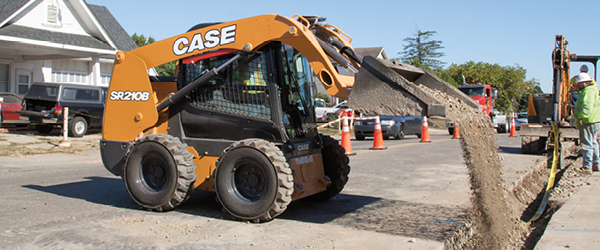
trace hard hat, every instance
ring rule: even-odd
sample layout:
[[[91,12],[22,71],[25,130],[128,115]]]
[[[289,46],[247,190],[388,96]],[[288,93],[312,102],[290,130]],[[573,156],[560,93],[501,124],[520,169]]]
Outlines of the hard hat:
[[[576,82],[576,83],[585,82],[591,82],[593,79],[586,73],[580,73],[577,75]]]
[[[588,69],[589,71],[587,64],[586,66],[585,64],[581,66],[580,69],[581,72],[588,72]]]

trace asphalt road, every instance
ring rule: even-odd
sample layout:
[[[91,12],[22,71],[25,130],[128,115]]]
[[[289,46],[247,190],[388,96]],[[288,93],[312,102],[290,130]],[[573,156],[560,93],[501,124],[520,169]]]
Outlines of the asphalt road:
[[[121,179],[110,174],[103,168],[98,150],[78,155],[55,154],[20,157],[0,157],[0,249],[279,249],[436,249],[466,221],[465,211],[470,206],[469,199],[468,173],[463,161],[460,140],[453,139],[446,133],[440,132],[431,134],[432,143],[420,143],[416,136],[408,136],[403,140],[384,140],[387,150],[369,150],[373,140],[352,141],[353,150],[357,155],[351,157],[350,179],[342,193],[328,202],[316,203],[301,200],[293,202],[284,213],[271,222],[258,224],[239,222],[222,212],[213,193],[196,191],[190,200],[174,211],[163,213],[141,210],[130,198]],[[505,161],[514,161],[507,172],[516,176],[536,159],[522,158],[513,145],[518,139],[499,134],[500,152]]]

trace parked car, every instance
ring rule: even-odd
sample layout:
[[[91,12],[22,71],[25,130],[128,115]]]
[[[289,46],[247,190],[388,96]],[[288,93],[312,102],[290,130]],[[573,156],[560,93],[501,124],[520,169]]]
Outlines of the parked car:
[[[352,109],[348,108],[347,105],[346,101],[344,101],[332,107],[322,107],[316,106],[315,111],[317,122],[329,122],[329,121],[337,119],[341,114],[342,113],[346,111],[347,115],[351,115]]]
[[[28,123],[24,121],[21,121],[17,112],[21,111],[22,106],[21,105],[22,101],[21,97],[13,93],[5,92],[0,92],[0,122],[4,125],[9,124],[13,124],[22,125]]]
[[[69,122],[68,126],[69,134],[74,137],[81,137],[87,133],[88,128],[101,126],[107,89],[102,87],[77,85],[73,84],[51,83],[33,83],[23,98],[23,109],[20,113],[20,118],[34,124],[37,131],[43,134],[50,133],[55,125],[63,125],[63,111],[65,107],[69,107]]]
[[[515,122],[516,128],[516,130],[520,130],[521,124],[525,124],[528,123],[528,116],[527,112],[520,112],[516,114]]]
[[[405,135],[417,135],[418,138],[421,138],[422,117],[396,116],[380,116],[380,122],[382,133],[384,139],[391,137],[395,139],[403,139]],[[356,140],[363,140],[367,137],[373,137],[375,128],[375,116],[371,119],[365,120],[357,120],[354,124],[354,132]]]

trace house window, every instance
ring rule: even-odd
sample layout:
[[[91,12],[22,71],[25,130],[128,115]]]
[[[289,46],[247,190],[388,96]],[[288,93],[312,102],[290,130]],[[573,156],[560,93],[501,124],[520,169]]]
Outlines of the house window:
[[[0,64],[0,92],[10,92],[9,83],[9,65],[7,64]]]
[[[30,72],[19,71],[18,73],[17,71],[17,93],[20,95],[25,95],[28,90],[29,86],[31,82],[31,77],[32,73]]]
[[[84,61],[68,60],[58,60],[52,62],[52,81],[59,83],[88,83],[88,70],[89,66],[88,62]]]
[[[53,82],[62,83],[87,83],[87,73],[78,72],[74,72],[58,71],[53,70],[52,75],[52,80]]]
[[[114,66],[113,64],[103,63],[101,63],[100,71],[101,75],[101,84],[107,86],[109,85],[111,79],[113,66]]]

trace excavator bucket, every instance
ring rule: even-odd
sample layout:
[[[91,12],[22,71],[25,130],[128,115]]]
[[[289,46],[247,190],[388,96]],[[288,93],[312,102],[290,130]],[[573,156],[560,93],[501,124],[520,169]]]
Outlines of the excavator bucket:
[[[461,92],[455,87],[439,78],[430,72],[424,69],[402,64],[396,64],[368,56],[363,59],[360,69],[355,78],[355,82],[349,97],[348,106],[353,109],[366,115],[414,116],[430,116],[446,117],[446,107],[430,93],[419,86],[422,85],[428,88],[443,92],[447,95],[455,97],[471,106],[475,108],[480,108],[478,104]]]

